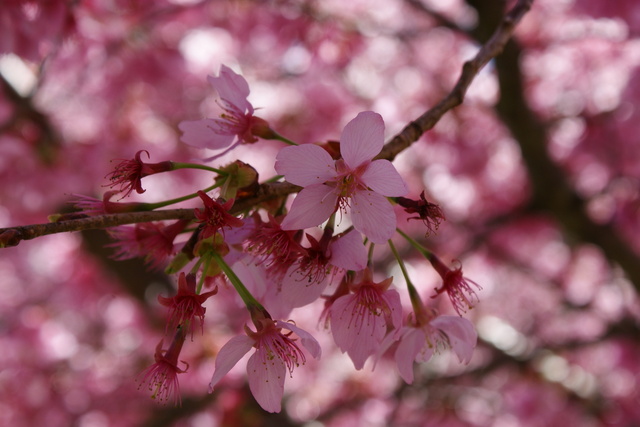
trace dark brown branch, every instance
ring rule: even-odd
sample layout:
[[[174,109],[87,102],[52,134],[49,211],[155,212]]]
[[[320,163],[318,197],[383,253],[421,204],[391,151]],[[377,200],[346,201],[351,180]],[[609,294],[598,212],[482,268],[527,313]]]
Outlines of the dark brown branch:
[[[21,240],[27,240],[46,235],[67,232],[79,231],[93,229],[103,229],[120,225],[164,220],[181,219],[189,220],[195,218],[193,209],[175,209],[173,210],[163,210],[102,215],[65,221],[41,224],[36,224],[0,229],[0,248],[5,247],[16,246]]]
[[[488,62],[500,54],[511,37],[517,24],[531,7],[533,0],[520,0],[503,19],[491,37],[481,48],[473,59],[465,63],[458,81],[450,93],[434,107],[409,124],[385,146],[377,158],[392,160],[400,153],[421,137],[427,131],[434,127],[445,113],[462,103],[468,88],[479,72]]]

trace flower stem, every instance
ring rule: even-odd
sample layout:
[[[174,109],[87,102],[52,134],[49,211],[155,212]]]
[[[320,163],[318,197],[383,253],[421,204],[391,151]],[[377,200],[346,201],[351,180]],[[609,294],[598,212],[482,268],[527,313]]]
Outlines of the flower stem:
[[[216,173],[220,175],[228,175],[228,173],[222,170],[211,167],[205,165],[189,163],[175,162],[171,162],[173,170],[182,169],[197,169],[204,170]]]
[[[273,138],[271,139],[275,139],[285,143],[285,144],[295,146],[300,145],[290,140],[279,134],[274,132],[275,134]]]
[[[181,197],[168,200],[156,203],[149,203],[145,206],[148,210],[152,210],[163,207],[173,204],[192,199],[199,196],[197,192],[195,193],[189,194]],[[220,186],[221,185],[216,183],[208,187],[202,191],[206,193]]]
[[[432,253],[417,242],[401,230],[397,228],[396,231],[403,237],[417,250],[426,258],[429,259],[432,255]]]
[[[232,284],[247,307],[252,314],[256,310],[267,312],[264,308],[247,289],[231,268],[218,253],[212,253],[212,257],[218,264],[229,280]]]
[[[284,177],[284,175],[276,175],[273,177],[268,179],[263,183],[271,183],[279,181],[280,179]]]
[[[398,264],[405,279],[409,293],[410,299],[415,313],[420,313],[423,309],[422,302],[418,293],[410,278],[405,266],[404,262],[392,241],[393,240],[389,240],[388,243],[391,250],[398,263]]]

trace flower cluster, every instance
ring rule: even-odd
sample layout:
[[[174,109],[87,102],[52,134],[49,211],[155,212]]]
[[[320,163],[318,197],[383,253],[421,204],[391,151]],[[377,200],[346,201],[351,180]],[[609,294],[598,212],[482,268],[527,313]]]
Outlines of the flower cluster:
[[[120,162],[109,176],[112,186],[120,189],[107,193],[103,201],[83,199],[78,203],[87,215],[148,210],[191,199],[198,201],[189,218],[171,224],[147,223],[112,229],[116,259],[143,256],[152,266],[159,267],[175,254],[166,271],[179,274],[177,292],[173,297],[159,296],[158,302],[169,310],[165,334],[173,334],[172,343],[166,351],[158,344],[153,365],[144,373],[143,380],[158,399],[179,401],[177,375],[187,370],[178,367],[178,358],[188,333],[193,341],[196,327],[204,334],[208,301],[218,305],[233,290],[246,308],[253,327],[244,322],[244,333],[233,337],[219,349],[209,391],[217,389],[225,376],[251,349],[255,349],[247,363],[248,386],[259,404],[268,412],[278,412],[281,408],[285,377],[307,361],[307,354],[319,359],[322,350],[314,337],[289,319],[294,309],[325,300],[324,320],[338,348],[349,357],[358,371],[372,358],[378,361],[393,345],[400,376],[410,384],[413,380],[413,363],[427,361],[435,351],[449,347],[463,363],[469,363],[477,337],[472,324],[460,316],[477,302],[474,282],[462,276],[461,267],[450,270],[441,260],[398,229],[395,205],[422,220],[430,233],[445,219],[441,209],[421,195],[418,201],[405,197],[410,189],[390,161],[377,158],[384,145],[384,121],[378,113],[367,111],[360,113],[343,128],[339,143],[298,145],[275,133],[264,120],[254,116],[254,108],[248,100],[249,86],[244,78],[223,65],[219,75],[208,79],[219,95],[222,112],[218,118],[181,122],[182,140],[194,146],[228,152],[240,144],[254,144],[259,138],[278,139],[290,145],[278,151],[274,168],[289,183],[302,187],[289,206],[286,197],[269,196],[258,183],[258,174],[251,166],[239,161],[218,168],[167,161],[155,164],[142,163],[140,150],[133,160]],[[143,193],[140,179],[153,174],[187,167],[216,173],[213,186],[180,198],[155,204],[113,203],[108,200],[119,191],[126,197],[133,191]],[[411,281],[393,243],[397,231],[427,259],[444,281],[435,294],[447,293],[458,316],[438,316],[436,310],[425,306],[421,296]],[[389,245],[405,277],[413,310],[403,323],[403,304],[390,276],[375,277],[373,257],[376,244]],[[247,205],[252,196],[270,203]],[[207,290],[214,283],[225,285]]]

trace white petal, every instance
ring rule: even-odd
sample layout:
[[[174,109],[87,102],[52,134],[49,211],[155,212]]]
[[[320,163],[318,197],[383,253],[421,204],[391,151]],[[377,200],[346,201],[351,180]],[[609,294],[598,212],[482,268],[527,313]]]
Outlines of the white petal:
[[[306,145],[284,147],[280,150],[276,158],[275,169],[279,175],[284,175],[286,180],[293,184],[305,187],[314,184],[320,184],[328,181],[336,176],[335,163],[327,151],[316,145],[312,144],[304,144]]]
[[[370,161],[375,156],[380,153],[384,144],[384,122],[382,118],[379,114],[369,111],[358,113],[358,116],[348,123],[343,130],[340,140],[340,146],[341,154],[347,165],[352,169],[354,169],[366,161]]]
[[[362,181],[370,188],[381,195],[389,197],[395,197],[407,195],[408,189],[404,181],[395,168],[392,163],[387,160],[376,160],[371,162],[361,177]]]
[[[291,209],[281,224],[281,228],[285,230],[295,230],[308,228],[320,225],[329,218],[336,209],[337,197],[336,189],[322,184],[315,184],[307,187],[300,191],[294,200]]]
[[[379,244],[384,244],[392,237],[395,232],[396,226],[396,216],[392,206],[386,198],[379,194],[372,191],[364,190],[360,190],[355,192],[351,199],[351,217],[354,227],[366,236],[373,242]]]
[[[217,383],[222,379],[253,346],[254,342],[252,339],[245,335],[243,335],[234,337],[225,344],[220,350],[216,358],[214,372],[209,387],[209,392],[212,392]]]

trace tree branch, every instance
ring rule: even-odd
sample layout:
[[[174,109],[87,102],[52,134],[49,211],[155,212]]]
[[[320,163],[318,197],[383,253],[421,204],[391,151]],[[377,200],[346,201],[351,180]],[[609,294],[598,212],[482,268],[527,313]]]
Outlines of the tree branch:
[[[172,210],[164,210],[101,215],[72,220],[7,228],[0,229],[0,248],[5,247],[16,246],[20,241],[33,239],[41,236],[65,232],[69,232],[96,229],[103,229],[120,225],[157,221],[163,220],[180,219],[190,220],[195,218],[194,209],[174,209]]]
[[[480,49],[474,58],[463,65],[462,73],[453,89],[442,101],[415,120],[410,123],[386,145],[376,158],[381,159],[393,160],[398,154],[407,148],[435,125],[445,113],[462,103],[468,88],[479,72],[488,62],[500,54],[511,37],[517,24],[531,7],[533,0],[519,0],[510,11],[504,17],[491,37]]]
[[[519,0],[504,17],[492,36],[480,49],[474,58],[464,64],[459,80],[449,94],[435,106],[410,123],[384,146],[382,152],[375,158],[392,160],[435,125],[446,112],[461,104],[468,88],[479,72],[488,62],[500,54],[513,33],[517,24],[531,7],[533,0]],[[193,210],[187,209],[167,210],[104,215],[46,224],[39,224],[0,229],[0,248],[17,245],[21,241],[55,233],[107,228],[119,225],[174,219],[194,219]],[[261,184],[255,195],[237,200],[230,212],[235,213],[247,211],[258,204],[279,197],[283,197],[299,191],[301,187],[285,182]]]

